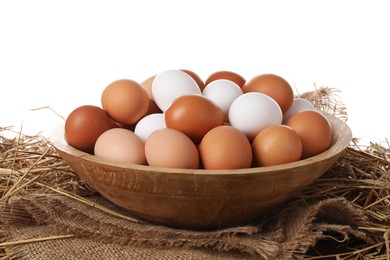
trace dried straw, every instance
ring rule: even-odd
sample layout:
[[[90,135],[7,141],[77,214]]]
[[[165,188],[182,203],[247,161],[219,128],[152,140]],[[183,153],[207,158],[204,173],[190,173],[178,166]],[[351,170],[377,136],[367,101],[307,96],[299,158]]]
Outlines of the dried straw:
[[[18,132],[14,132],[11,127],[2,127],[0,130],[0,188],[1,201],[7,199],[21,189],[36,190],[42,190],[42,184],[48,186],[55,188],[59,188],[76,194],[85,195],[93,192],[86,183],[79,178],[69,166],[57,153],[49,141],[43,136],[39,135],[33,136],[22,134],[22,131]],[[16,133],[15,137],[9,138],[10,133]]]
[[[310,91],[304,93],[298,96],[308,100],[318,109],[327,112],[334,115],[343,120],[346,121],[348,117],[347,113],[347,109],[342,100],[340,94],[341,94],[341,90],[328,87],[322,87],[318,88],[314,85],[316,91]]]
[[[291,203],[304,203],[314,199],[319,199],[339,197],[344,197],[363,210],[372,221],[370,226],[358,228],[365,230],[383,233],[383,241],[369,246],[361,242],[350,249],[348,244],[339,245],[344,248],[344,252],[332,255],[323,255],[314,248],[312,254],[305,256],[310,259],[324,259],[328,257],[339,259],[356,259],[360,258],[381,259],[390,259],[389,237],[390,229],[390,143],[385,139],[386,146],[372,142],[368,147],[361,147],[355,138],[342,157],[324,175],[295,198]],[[0,200],[5,200],[22,190],[35,191],[62,194],[83,202],[93,207],[97,206],[93,202],[89,202],[86,196],[94,192],[58,155],[49,141],[42,135],[31,136],[23,134],[22,129],[15,131],[10,127],[0,127]],[[309,100],[319,109],[335,115],[343,120],[347,120],[346,108],[342,102],[338,90],[327,87],[316,87],[315,91],[304,93],[299,96]],[[52,239],[71,237],[71,233],[56,237],[44,237],[37,240],[41,241]],[[108,209],[101,208],[109,213],[116,214]],[[18,241],[22,243],[31,243],[36,241]],[[6,137],[11,133],[15,134],[13,138]],[[4,246],[5,242],[0,245],[0,249]]]

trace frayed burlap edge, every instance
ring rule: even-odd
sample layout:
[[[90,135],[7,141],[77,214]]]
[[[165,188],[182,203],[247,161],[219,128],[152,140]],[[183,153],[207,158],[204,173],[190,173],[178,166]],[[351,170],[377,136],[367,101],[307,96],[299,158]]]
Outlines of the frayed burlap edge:
[[[288,259],[303,254],[319,240],[329,238],[344,242],[351,237],[357,237],[371,244],[381,239],[377,234],[359,229],[359,227],[369,225],[369,221],[362,210],[355,207],[348,201],[342,198],[327,199],[322,201],[313,202],[307,205],[292,205],[284,209],[279,209],[263,217],[257,222],[242,226],[207,232],[180,230],[167,227],[152,225],[144,222],[134,223],[109,216],[95,208],[85,206],[69,198],[44,194],[14,196],[5,206],[10,210],[19,212],[16,223],[10,214],[5,213],[1,216],[2,222],[11,225],[21,225],[24,218],[29,225],[32,220],[39,225],[52,225],[58,233],[72,234],[77,238],[91,239],[103,243],[114,243],[124,246],[146,246],[158,248],[168,248],[210,250],[214,252],[235,252],[239,255],[253,256],[263,259]],[[90,197],[96,203],[110,203],[100,196]],[[119,211],[123,211],[114,205],[109,205]]]

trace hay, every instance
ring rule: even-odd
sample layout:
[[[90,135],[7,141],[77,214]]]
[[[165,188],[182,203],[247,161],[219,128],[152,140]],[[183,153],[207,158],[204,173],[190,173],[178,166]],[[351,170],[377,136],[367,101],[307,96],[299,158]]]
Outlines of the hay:
[[[372,145],[365,151],[360,150],[359,147],[350,146],[336,164],[312,185],[308,187],[294,200],[290,203],[305,203],[313,199],[317,199],[333,197],[345,197],[369,216],[372,225],[358,228],[362,230],[375,231],[383,233],[384,241],[370,247],[366,245],[362,244],[355,250],[339,255],[346,259],[355,258],[359,255],[375,256],[375,259],[389,259],[390,255],[389,243],[390,221],[390,163],[388,153],[390,150],[383,147],[379,150],[386,152],[382,154],[386,159],[381,158],[376,155],[379,151],[377,149],[378,145]],[[313,257],[312,259],[318,259],[322,257]]]
[[[1,200],[7,199],[19,190],[24,189],[31,191],[45,189],[44,186],[48,186],[65,190],[80,195],[86,195],[93,192],[86,183],[79,178],[69,166],[56,152],[50,141],[43,136],[39,135],[32,136],[23,134],[22,131],[16,132],[10,127],[1,127],[0,131],[0,188]],[[12,133],[14,133],[15,137],[9,138]]]
[[[289,203],[292,205],[298,203],[304,204],[314,200],[343,197],[348,199],[357,207],[362,209],[371,221],[371,225],[359,227],[359,229],[383,233],[383,240],[374,245],[365,244],[364,241],[354,240],[337,242],[335,246],[339,251],[330,255],[324,252],[321,247],[322,242],[329,246],[330,241],[321,242],[310,250],[305,257],[311,259],[324,259],[331,256],[344,259],[355,259],[361,257],[380,259],[390,259],[389,237],[390,229],[390,146],[386,139],[384,144],[372,143],[366,147],[360,146],[357,139],[353,139],[343,156],[320,178],[314,183],[305,189]],[[93,202],[89,202],[87,196],[95,192],[83,181],[72,170],[58,155],[48,139],[41,135],[31,136],[22,133],[22,129],[16,131],[9,127],[0,127],[0,201],[5,201],[21,191],[54,193],[64,195],[83,202],[92,207],[96,206]],[[310,92],[304,93],[300,96],[309,100],[319,109],[333,114],[346,121],[347,117],[346,108],[338,95],[339,91],[328,87],[322,87]],[[17,241],[12,243],[33,243],[38,241],[68,237],[72,235],[64,234],[53,237],[44,237],[29,241]],[[0,250],[10,242],[0,243]],[[106,211],[110,213],[110,209],[101,209]]]
[[[327,87],[322,87],[318,88],[314,84],[315,91],[306,92],[298,96],[308,100],[318,109],[334,115],[340,119],[346,121],[348,117],[347,110],[346,106],[344,104],[341,99],[341,91],[338,89]]]

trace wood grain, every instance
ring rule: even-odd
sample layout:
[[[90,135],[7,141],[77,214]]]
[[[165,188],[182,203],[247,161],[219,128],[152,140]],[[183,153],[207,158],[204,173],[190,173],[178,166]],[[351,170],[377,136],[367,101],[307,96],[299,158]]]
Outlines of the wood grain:
[[[68,145],[64,138],[64,126],[60,125],[52,131],[50,139],[59,154],[81,178],[105,197],[114,203],[128,210],[140,218],[153,223],[188,229],[208,230],[246,223],[253,220],[289,199],[318,178],[335,163],[350,143],[352,136],[351,131],[347,124],[334,116],[325,114],[332,126],[333,134],[333,142],[331,147],[326,151],[316,156],[284,165],[234,170],[198,170],[160,168],[131,164],[115,163],[80,151]]]

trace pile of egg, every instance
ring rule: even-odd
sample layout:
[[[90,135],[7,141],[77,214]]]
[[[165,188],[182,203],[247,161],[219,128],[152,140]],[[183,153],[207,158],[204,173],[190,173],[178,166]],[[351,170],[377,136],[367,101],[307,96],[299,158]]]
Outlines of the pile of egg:
[[[117,162],[170,168],[205,169],[234,169],[278,165],[296,161],[316,155],[328,149],[332,140],[332,128],[327,118],[308,101],[294,96],[291,86],[283,77],[273,74],[260,74],[247,81],[240,75],[231,71],[219,71],[212,74],[204,81],[194,72],[187,70],[166,70],[145,80],[141,83],[128,79],[115,80],[105,88],[101,96],[101,106],[89,105],[80,106],[71,112],[65,122],[65,138],[69,145],[88,153]]]

